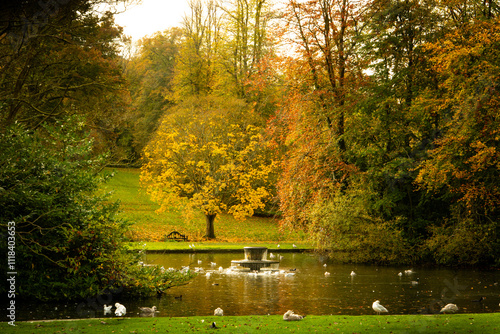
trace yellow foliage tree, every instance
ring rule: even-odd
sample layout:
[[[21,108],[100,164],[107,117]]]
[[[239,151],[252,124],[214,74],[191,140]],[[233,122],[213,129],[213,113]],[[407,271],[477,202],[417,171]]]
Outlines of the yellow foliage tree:
[[[215,239],[214,222],[218,213],[228,212],[238,219],[253,215],[255,209],[263,209],[271,188],[269,179],[273,172],[275,164],[270,157],[257,118],[247,105],[240,100],[214,97],[193,97],[178,105],[163,120],[155,136],[146,148],[144,154],[146,161],[142,169],[141,180],[147,187],[153,199],[161,205],[160,211],[186,204],[191,207],[199,208],[206,215],[206,238]]]

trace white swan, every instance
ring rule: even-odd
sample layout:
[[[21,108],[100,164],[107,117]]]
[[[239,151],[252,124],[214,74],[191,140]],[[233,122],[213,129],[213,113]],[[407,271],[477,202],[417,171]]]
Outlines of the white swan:
[[[291,310],[289,310],[284,314],[283,319],[283,320],[288,321],[297,321],[302,320],[305,316],[300,315],[296,314]]]
[[[214,315],[217,316],[223,316],[223,311],[219,306],[218,308],[214,310]]]
[[[107,306],[105,303],[103,307],[105,316],[106,314],[110,314],[111,313],[112,305]]]
[[[115,303],[116,310],[115,311],[115,315],[118,316],[124,316],[126,314],[126,310],[125,306],[119,303]]]
[[[458,311],[458,309],[457,305],[449,303],[450,304],[445,305],[440,311],[440,313],[454,313]]]
[[[377,314],[383,313],[387,313],[388,311],[384,306],[383,307],[377,299],[374,303],[373,301],[372,307],[375,312],[377,312]]]

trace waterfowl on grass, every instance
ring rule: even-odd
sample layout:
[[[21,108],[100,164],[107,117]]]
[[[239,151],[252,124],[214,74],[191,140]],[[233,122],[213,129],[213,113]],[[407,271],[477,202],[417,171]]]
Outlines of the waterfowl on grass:
[[[301,320],[306,316],[298,315],[300,314],[296,314],[291,310],[289,310],[284,314],[283,319],[283,320],[288,321],[297,321]]]
[[[214,310],[214,315],[217,316],[223,316],[223,311],[219,306],[218,308]]]
[[[103,307],[104,311],[104,314],[109,314],[111,313],[112,305],[107,306],[105,303]]]
[[[115,315],[120,317],[125,315],[126,314],[126,310],[125,306],[119,303],[115,303],[116,310],[115,311]]]
[[[372,309],[380,315],[380,313],[388,313],[388,311],[385,307],[380,304],[379,300],[376,300],[372,305]]]
[[[150,308],[148,307],[139,307],[140,311],[143,313],[153,313],[157,312],[157,310],[156,306],[154,306]]]
[[[450,304],[445,305],[440,311],[440,313],[455,313],[459,310],[458,309],[457,305],[449,303]]]

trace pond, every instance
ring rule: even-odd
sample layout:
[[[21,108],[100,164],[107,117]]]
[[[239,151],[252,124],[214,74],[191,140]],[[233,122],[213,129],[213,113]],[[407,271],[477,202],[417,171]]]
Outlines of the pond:
[[[27,305],[18,309],[18,320],[67,318],[103,317],[102,304],[123,303],[127,308],[127,316],[139,316],[138,307],[155,305],[159,311],[155,316],[170,317],[202,315],[213,315],[214,309],[221,307],[226,315],[254,315],[283,314],[290,309],[302,314],[328,315],[333,314],[352,315],[375,314],[370,305],[377,300],[388,309],[390,314],[436,314],[445,303],[456,303],[460,313],[500,312],[500,270],[487,270],[435,268],[412,268],[415,273],[409,274],[404,273],[410,268],[366,265],[345,265],[333,264],[321,256],[307,253],[284,253],[279,268],[284,272],[250,274],[246,273],[230,274],[227,270],[231,265],[231,260],[239,260],[245,256],[241,253],[161,254],[148,254],[145,258],[146,262],[179,269],[184,266],[201,267],[205,271],[186,285],[170,289],[160,298],[152,298],[141,300],[119,300],[115,297],[97,300],[90,299],[82,303],[65,305],[61,304]],[[478,303],[479,297],[487,297]],[[206,271],[211,273],[207,278]]]

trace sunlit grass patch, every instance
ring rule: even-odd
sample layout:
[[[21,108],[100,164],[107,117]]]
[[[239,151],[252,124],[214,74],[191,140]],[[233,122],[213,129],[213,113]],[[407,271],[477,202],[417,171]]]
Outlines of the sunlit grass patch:
[[[150,200],[149,196],[139,184],[140,169],[115,169],[115,176],[103,187],[103,191],[112,192],[111,199],[121,201],[120,217],[131,223],[131,231],[128,236],[134,241],[163,242],[168,234],[174,230],[186,235],[193,241],[202,241],[205,233],[205,216],[200,212],[194,212],[190,218],[183,214],[181,210],[171,210],[160,213],[155,213],[160,206]],[[259,242],[271,241],[275,242],[286,241],[299,243],[305,240],[305,235],[300,233],[281,230],[278,220],[272,218],[256,217],[251,217],[244,220],[237,220],[230,215],[222,214],[215,219],[215,233],[217,242]],[[109,174],[114,169],[106,169]]]

